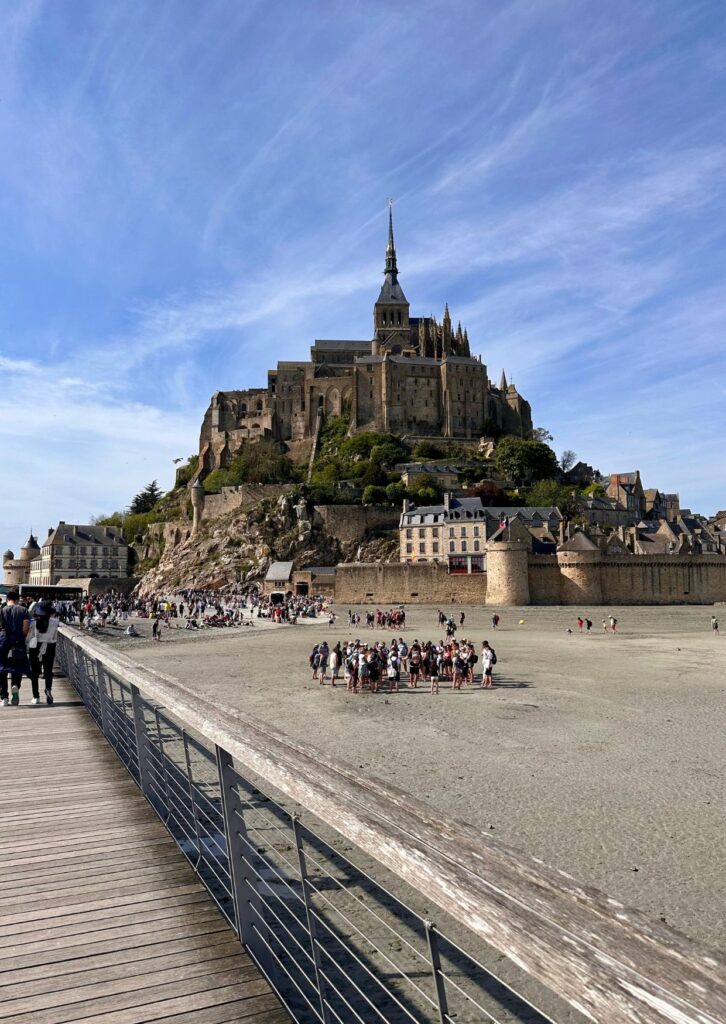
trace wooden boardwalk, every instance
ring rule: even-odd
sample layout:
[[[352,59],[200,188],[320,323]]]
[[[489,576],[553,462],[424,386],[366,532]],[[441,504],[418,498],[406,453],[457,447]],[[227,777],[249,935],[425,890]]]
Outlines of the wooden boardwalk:
[[[98,1024],[290,1024],[271,988],[241,948],[232,931],[66,681],[55,680],[56,703],[53,708],[29,706],[30,686],[25,680],[21,707],[0,708],[0,1019],[15,1024],[65,1024],[88,1021]]]

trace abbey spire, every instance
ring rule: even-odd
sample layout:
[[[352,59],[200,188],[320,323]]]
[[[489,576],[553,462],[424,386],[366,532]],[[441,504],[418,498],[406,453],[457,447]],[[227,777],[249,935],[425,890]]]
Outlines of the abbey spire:
[[[383,285],[374,308],[374,335],[383,343],[383,348],[401,352],[409,340],[409,304],[398,281],[398,271],[392,219],[392,200],[389,200],[388,234]]]

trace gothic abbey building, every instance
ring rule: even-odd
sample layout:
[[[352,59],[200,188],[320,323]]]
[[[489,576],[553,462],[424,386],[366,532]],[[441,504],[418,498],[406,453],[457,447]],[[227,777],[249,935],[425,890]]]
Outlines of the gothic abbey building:
[[[203,421],[200,440],[200,476],[228,464],[243,441],[264,438],[287,443],[291,449],[299,448],[299,442],[310,442],[327,415],[350,416],[350,432],[381,431],[417,438],[476,440],[485,434],[500,433],[523,436],[532,431],[531,408],[503,374],[498,388],[491,383],[480,357],[472,357],[467,331],[453,327],[447,304],[441,324],[433,317],[411,317],[407,299],[399,282],[391,210],[383,285],[374,307],[374,328],[372,340],[315,340],[309,361],[279,361],[276,369],[268,371],[267,387],[215,393]]]

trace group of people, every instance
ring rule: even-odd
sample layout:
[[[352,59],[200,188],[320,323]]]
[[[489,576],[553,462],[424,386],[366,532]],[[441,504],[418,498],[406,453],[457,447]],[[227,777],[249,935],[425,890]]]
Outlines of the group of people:
[[[338,642],[332,647],[325,641],[315,644],[308,658],[313,679],[324,685],[328,679],[334,689],[339,679],[350,692],[392,693],[399,691],[405,676],[407,688],[417,689],[420,683],[429,684],[431,693],[438,694],[442,683],[449,683],[452,691],[476,684],[479,670],[481,674],[479,685],[484,689],[493,688],[493,669],[497,662],[496,652],[487,640],[483,641],[481,647],[481,668],[477,668],[479,661],[474,642],[466,639],[459,641],[449,638],[437,642],[413,640],[409,646],[402,637],[394,638],[388,644],[385,639],[369,645],[359,639]]]
[[[46,704],[53,705],[53,672],[58,632],[61,620],[59,612],[49,600],[35,601],[28,607],[21,603],[19,592],[12,590],[6,594],[6,603],[0,610],[0,707],[19,704],[22,680],[25,676],[31,680],[32,705],[40,704],[40,678],[44,683]]]

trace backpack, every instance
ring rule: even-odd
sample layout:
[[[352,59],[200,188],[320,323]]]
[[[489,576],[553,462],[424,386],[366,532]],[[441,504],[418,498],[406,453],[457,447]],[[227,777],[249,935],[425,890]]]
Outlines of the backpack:
[[[491,662],[492,666],[497,664],[497,657],[496,653],[493,648],[492,650],[491,648],[492,658]]]

